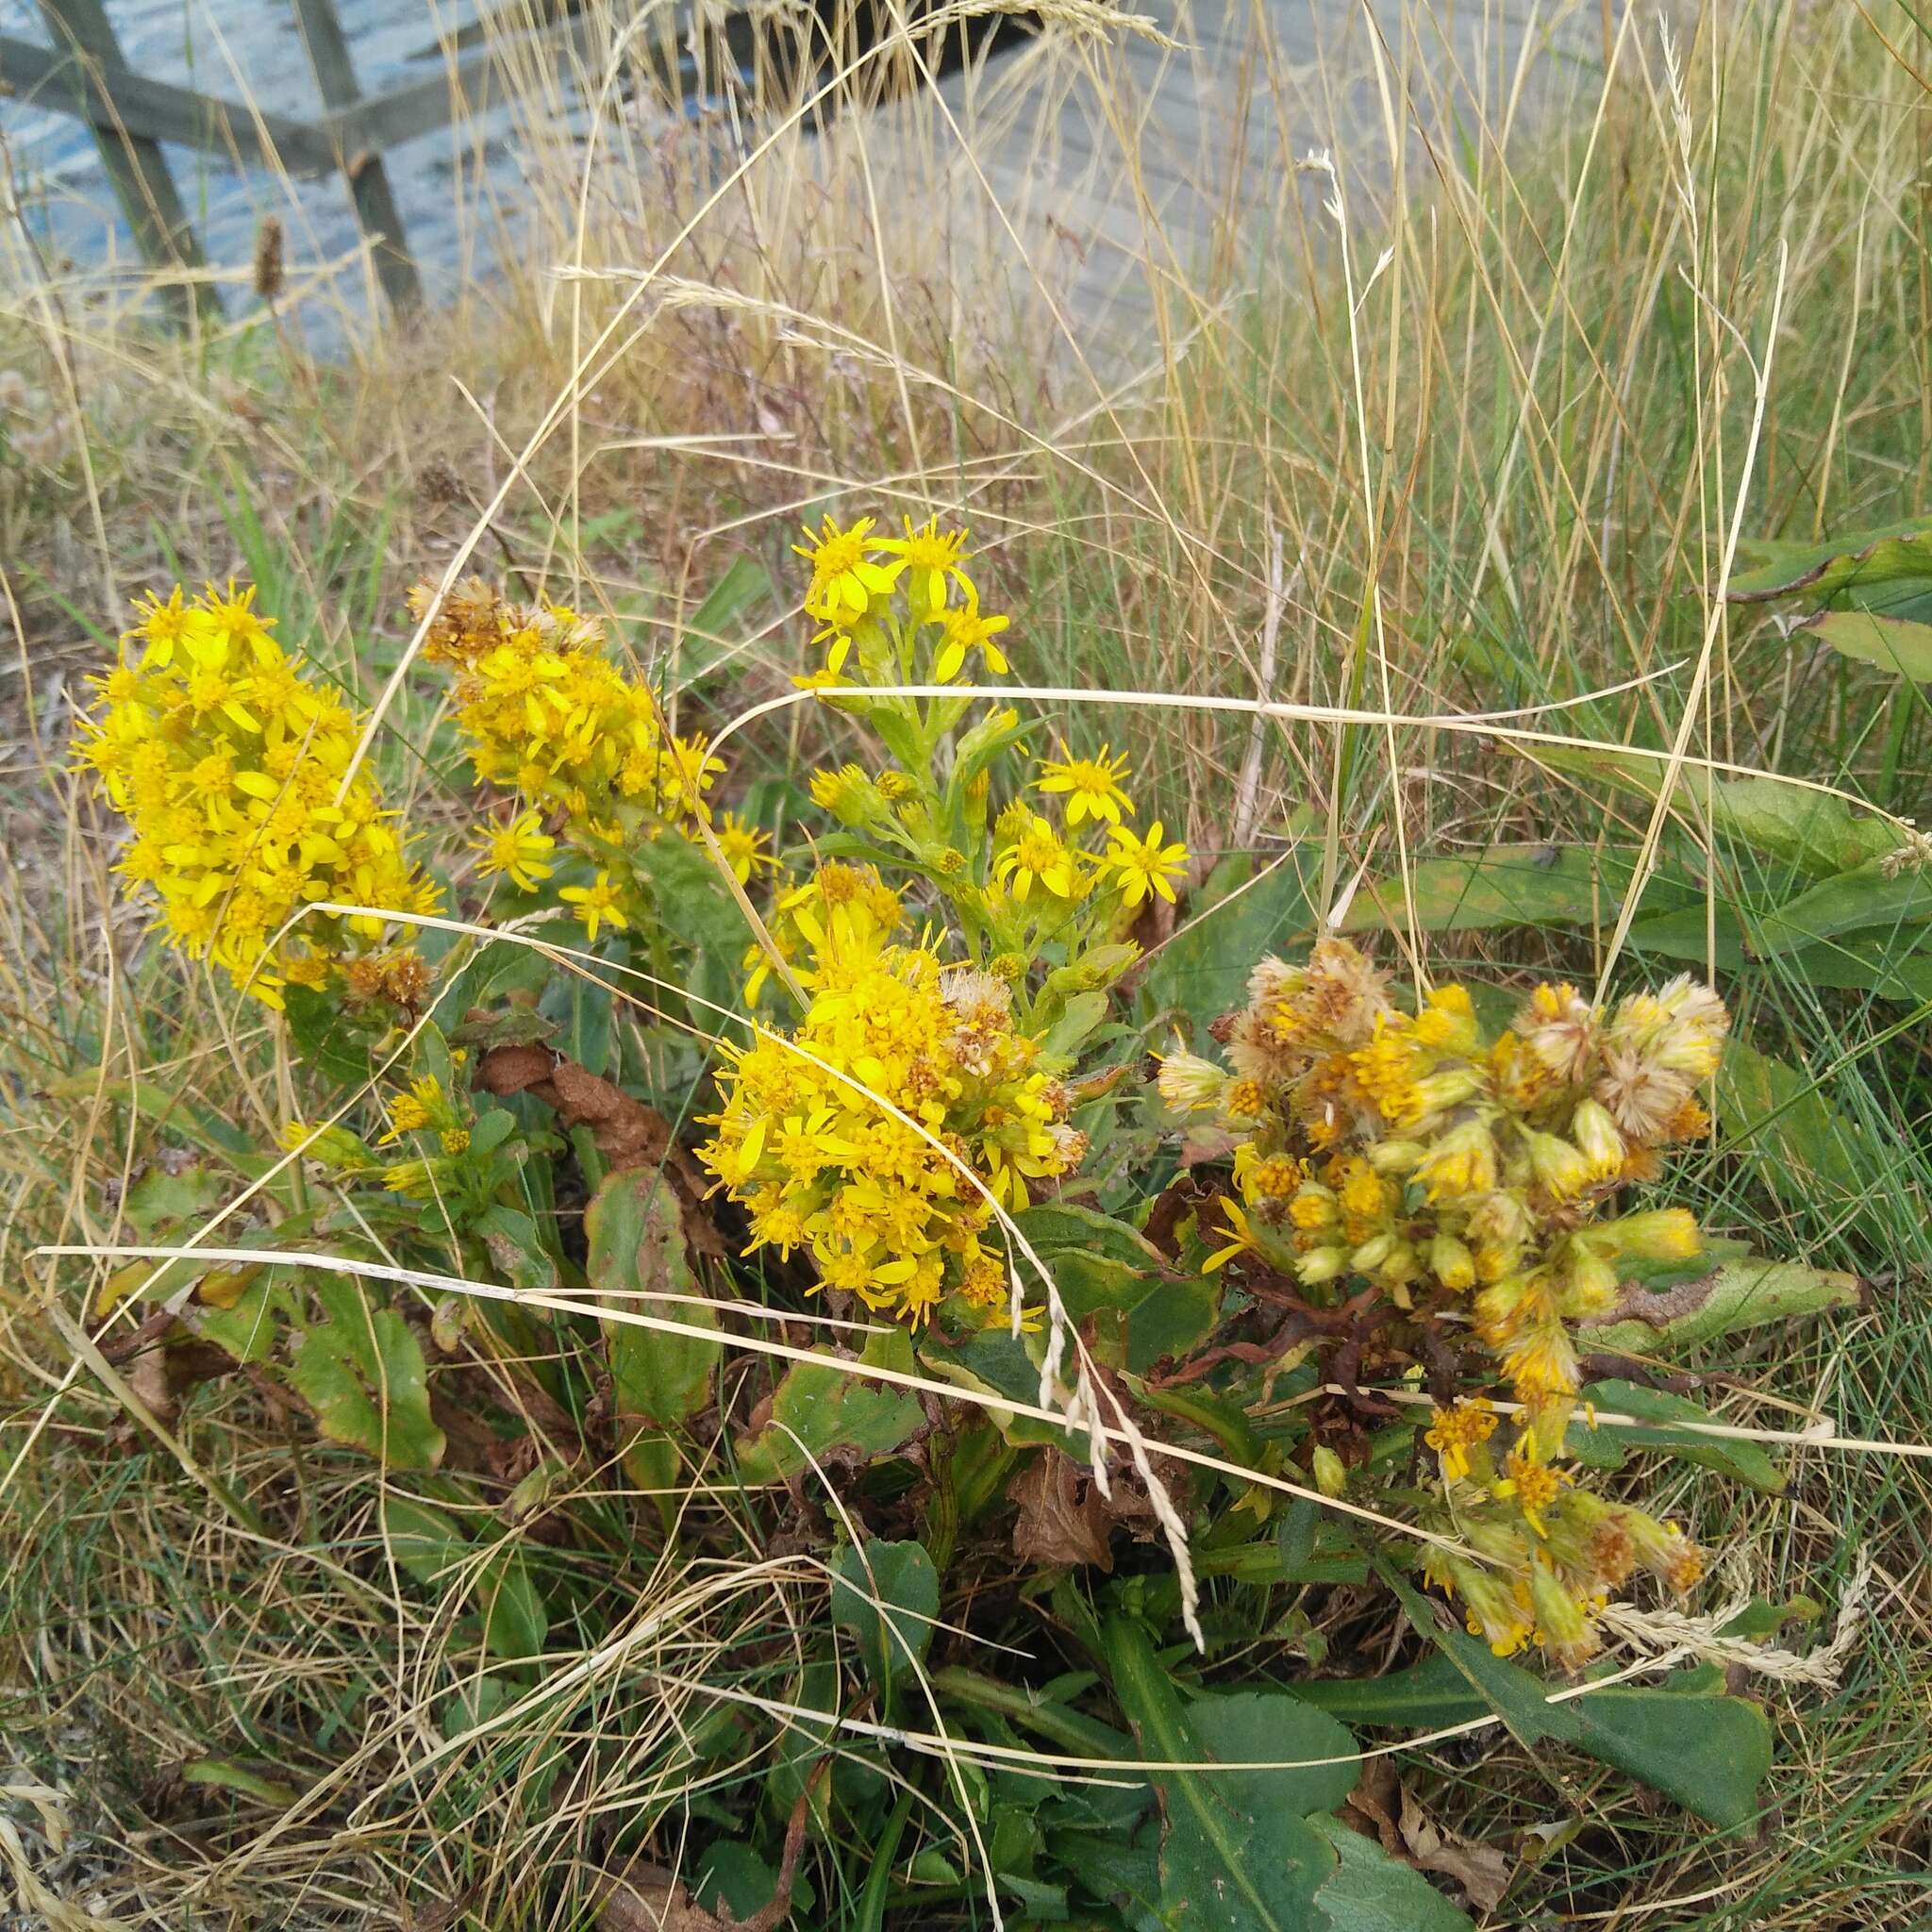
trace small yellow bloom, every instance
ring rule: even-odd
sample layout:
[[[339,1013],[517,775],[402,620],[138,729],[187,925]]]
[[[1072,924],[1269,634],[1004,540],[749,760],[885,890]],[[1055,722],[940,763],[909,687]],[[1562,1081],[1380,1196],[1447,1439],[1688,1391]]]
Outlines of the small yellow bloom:
[[[480,831],[470,842],[478,855],[477,871],[483,876],[506,875],[520,891],[534,891],[538,882],[550,876],[554,869],[549,860],[558,841],[541,831],[541,814],[531,808],[506,822],[496,823]]]
[[[778,861],[763,849],[770,841],[770,835],[761,828],[747,825],[741,822],[736,813],[726,812],[716,833],[719,848],[734,875],[741,885],[749,883],[754,872],[761,867],[774,872]]]
[[[1451,1407],[1432,1409],[1432,1424],[1424,1437],[1426,1444],[1438,1452],[1444,1478],[1450,1480],[1466,1479],[1471,1474],[1471,1453],[1492,1435],[1497,1425],[1492,1407],[1486,1398],[1457,1400]]]
[[[909,517],[904,518],[905,538],[878,540],[878,549],[900,559],[906,573],[908,599],[915,620],[924,621],[944,610],[949,601],[949,581],[957,581],[969,600],[975,596],[974,587],[961,566],[968,534],[964,529],[941,531],[936,515],[916,527]]]
[[[1570,1479],[1566,1474],[1537,1460],[1534,1455],[1521,1447],[1511,1450],[1505,1462],[1506,1476],[1493,1487],[1492,1493],[1499,1499],[1513,1500],[1526,1522],[1539,1537],[1547,1537],[1548,1531],[1542,1518],[1545,1511],[1553,1505]]]
[[[595,942],[603,924],[608,923],[618,931],[627,930],[629,922],[623,909],[618,892],[608,873],[600,871],[590,887],[564,887],[558,897],[577,908],[577,916],[585,927],[590,941]]]
[[[995,860],[994,876],[1000,883],[1009,885],[1014,898],[1025,904],[1036,881],[1057,897],[1069,900],[1075,895],[1078,883],[1075,858],[1045,818],[1030,815],[1018,838],[1001,851]]]
[[[1120,783],[1130,772],[1124,756],[1114,756],[1105,744],[1095,758],[1041,761],[1044,775],[1035,782],[1035,789],[1044,793],[1066,796],[1066,823],[1071,829],[1087,819],[1118,825],[1124,813],[1131,818],[1135,808]]]
[[[962,607],[946,611],[943,637],[932,669],[933,682],[949,683],[958,675],[972,650],[980,651],[988,667],[995,675],[1005,675],[1009,669],[1008,661],[992,639],[1010,625],[1005,615],[981,615],[975,594],[971,594]]]
[[[850,629],[866,615],[874,597],[889,597],[905,563],[882,565],[874,560],[872,553],[883,546],[871,534],[874,520],[864,517],[844,530],[827,514],[818,534],[805,526],[806,544],[791,547],[811,565],[811,576],[803,606],[808,614],[820,622],[833,640],[827,668],[837,673],[850,647]]]
[[[1143,839],[1117,824],[1108,827],[1110,849],[1102,856],[1101,864],[1107,870],[1127,907],[1137,907],[1153,893],[1172,904],[1176,900],[1173,881],[1183,874],[1190,855],[1182,842],[1163,843],[1164,826],[1158,819],[1150,825]]]

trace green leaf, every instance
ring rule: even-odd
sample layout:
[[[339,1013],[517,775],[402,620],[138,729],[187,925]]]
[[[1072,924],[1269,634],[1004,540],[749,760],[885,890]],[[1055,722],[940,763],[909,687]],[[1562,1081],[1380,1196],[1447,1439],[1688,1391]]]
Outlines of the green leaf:
[[[1932,869],[1886,876],[1882,861],[1875,859],[1809,888],[1758,921],[1752,936],[1755,951],[1764,957],[1787,954],[1822,941],[1839,941],[1857,933],[1896,930],[1932,921]]]
[[[586,1217],[589,1279],[594,1291],[608,1296],[619,1309],[658,1315],[687,1325],[716,1331],[716,1311],[705,1302],[646,1299],[643,1292],[698,1297],[703,1291],[685,1246],[678,1198],[659,1170],[640,1169],[610,1174],[591,1202]],[[622,1421],[664,1429],[678,1429],[708,1405],[723,1348],[720,1341],[661,1332],[606,1318],[603,1323],[611,1373],[615,1412]]]
[[[369,1034],[349,1021],[342,1001],[331,993],[291,982],[283,989],[286,1018],[299,1058],[307,1068],[338,1087],[360,1087],[370,1076]]]
[[[1590,1385],[1583,1391],[1583,1401],[1609,1413],[1627,1414],[1655,1426],[1634,1427],[1606,1423],[1593,1429],[1579,1416],[1572,1422],[1570,1432],[1580,1438],[1604,1437],[1622,1450],[1660,1449],[1683,1460],[1712,1469],[1732,1480],[1765,1493],[1783,1493],[1787,1479],[1758,1443],[1709,1436],[1669,1426],[1673,1423],[1708,1423],[1713,1419],[1698,1405],[1679,1395],[1610,1379]],[[1575,1452],[1589,1459],[1582,1447]]]
[[[370,1307],[354,1284],[325,1276],[316,1283],[316,1295],[328,1318],[325,1324],[307,1331],[289,1372],[291,1384],[314,1413],[323,1435],[384,1461],[393,1469],[433,1470],[441,1462],[446,1441],[431,1417],[425,1361],[416,1336],[394,1309]]]
[[[877,1458],[898,1449],[924,1425],[924,1414],[913,1391],[853,1375],[838,1357],[826,1353],[824,1363],[795,1363],[782,1378],[773,1399],[771,1425],[740,1445],[737,1459],[740,1477],[748,1484],[782,1481],[808,1469],[810,1457],[821,1457],[837,1446],[854,1453],[862,1460]],[[858,1359],[863,1364],[911,1374],[916,1370],[910,1342],[904,1331],[895,1327],[869,1337]]]
[[[1299,1814],[1331,1811],[1345,1800],[1359,1777],[1361,1766],[1353,1737],[1338,1720],[1282,1692],[1256,1691],[1196,1697],[1187,1705],[1186,1717],[1211,1757],[1227,1763],[1308,1760],[1296,1769],[1218,1773],[1215,1781],[1219,1791],[1238,1808],[1262,1820],[1279,1811]]]
[[[1018,1227],[1049,1268],[1071,1316],[1078,1325],[1091,1322],[1094,1351],[1108,1365],[1143,1374],[1163,1356],[1180,1356],[1205,1337],[1213,1324],[1219,1306],[1218,1290],[1197,1274],[1180,1275],[1139,1231],[1124,1223],[1074,1205],[1048,1204],[1030,1208],[1018,1218]]]
[[[1724,903],[1709,908],[1695,905],[1634,920],[1628,937],[1633,952],[1691,962],[1703,968],[1709,961],[1720,971],[1738,973],[1747,970],[1753,963],[1746,953],[1743,924],[1735,908]]]
[[[207,1307],[200,1312],[195,1324],[197,1336],[224,1349],[239,1362],[254,1364],[266,1361],[273,1353],[282,1328],[291,1318],[294,1303],[282,1271],[262,1269],[227,1307]]]
[[[718,1915],[721,1906],[741,1924],[770,1904],[776,1892],[778,1874],[752,1846],[740,1840],[720,1840],[708,1846],[697,1861],[691,1887],[692,1897],[707,1910]],[[801,1873],[793,1880],[792,1903],[795,1909],[810,1905],[809,1886]]]
[[[1634,855],[1625,850],[1544,844],[1500,844],[1467,858],[1436,858],[1411,867],[1409,877],[1415,922],[1422,931],[1469,931],[1524,925],[1571,924],[1592,927],[1612,921],[1635,879]],[[1349,934],[1405,928],[1410,917],[1400,876],[1364,882],[1344,914],[1338,930]],[[1643,906],[1667,910],[1690,902],[1689,888],[1662,877],[1653,877],[1644,888]]]
[[[1380,1571],[1403,1603],[1414,1626],[1444,1651],[1492,1709],[1526,1746],[1547,1740],[1575,1747],[1650,1785],[1713,1824],[1731,1829],[1757,1816],[1757,1789],[1768,1773],[1771,1750],[1769,1723],[1758,1705],[1717,1690],[1613,1688],[1556,1703],[1547,1702],[1547,1686],[1531,1673],[1493,1655],[1487,1644],[1449,1623],[1444,1612],[1385,1562]]]
[[[511,1287],[541,1292],[556,1292],[560,1281],[556,1262],[543,1244],[536,1222],[523,1210],[493,1201],[471,1222],[471,1231],[482,1237],[494,1265]],[[501,1118],[505,1111],[491,1114],[491,1119]]]
[[[1240,1801],[1255,1793],[1254,1778],[1285,1780],[1279,1790],[1316,1790],[1317,1773],[1230,1774],[1171,1772],[1152,1774],[1165,1823],[1159,1867],[1163,1918],[1174,1932],[1304,1932],[1324,1924],[1315,1904],[1317,1890],[1338,1870],[1339,1856],[1292,1804],[1272,1804],[1259,1815]],[[1212,1753],[1141,1624],[1116,1616],[1102,1625],[1103,1651],[1112,1667],[1114,1690],[1146,1759],[1182,1763],[1204,1762]],[[1257,1757],[1285,1759],[1328,1756],[1339,1725],[1295,1699],[1274,1698],[1279,1725]],[[1227,1724],[1245,1737],[1247,1716],[1228,1720],[1208,1717],[1208,1724]]]
[[[1899,615],[1923,616],[1932,610],[1932,518],[1921,516],[1818,543],[1758,540],[1749,547],[1755,566],[1734,576],[1725,590],[1730,602],[1746,603],[1769,601],[1806,592],[1807,601],[1821,607],[1834,601],[1865,608],[1887,608]]]
[[[1699,774],[1694,784],[1680,780],[1674,796],[1679,808],[1693,821],[1707,815],[1711,831],[1820,878],[1849,870],[1898,847],[1899,834],[1883,818],[1858,814],[1845,799],[1765,775],[1708,782]],[[1651,804],[1661,792],[1665,762],[1614,748],[1538,750],[1538,759],[1557,769],[1602,777]],[[1688,912],[1702,925],[1704,908],[1699,905]]]
[[[1339,1869],[1318,1890],[1316,1902],[1335,1932],[1471,1932],[1472,1921],[1416,1870],[1385,1852],[1381,1845],[1331,1817],[1311,1817],[1307,1822],[1339,1854]]]
[[[179,1775],[184,1783],[192,1786],[224,1790],[242,1795],[276,1809],[286,1809],[298,1802],[302,1794],[294,1785],[268,1774],[248,1764],[230,1759],[203,1757],[182,1765]]]
[[[526,1659],[542,1654],[547,1635],[548,1618],[545,1602],[533,1578],[524,1553],[515,1541],[506,1538],[485,1557],[476,1574],[474,1597],[482,1614],[484,1643],[492,1654],[510,1659]]]
[[[1041,1045],[1046,1055],[1062,1058],[1072,1058],[1093,1031],[1108,1016],[1110,1003],[1107,992],[1098,991],[1084,991],[1071,995]]]
[[[151,1167],[128,1188],[122,1200],[122,1213],[144,1243],[183,1224],[201,1224],[225,1204],[230,1186],[214,1170],[198,1163],[173,1171],[160,1165]]]
[[[1726,1043],[1715,1084],[1716,1113],[1727,1150],[1749,1159],[1782,1207],[1813,1211],[1856,1210],[1867,1194],[1865,1175],[1872,1158],[1857,1129],[1832,1109],[1808,1074],[1760,1053],[1734,1039]]]
[[[1681,1288],[1665,1304],[1674,1310],[1655,1324],[1641,1314],[1583,1330],[1592,1350],[1633,1354],[1675,1352],[1731,1334],[1832,1310],[1856,1308],[1860,1301],[1857,1276],[1839,1271],[1817,1269],[1795,1262],[1753,1259],[1718,1266],[1699,1283],[1700,1299],[1686,1308]]]
[[[1868,663],[1923,684],[1932,682],[1932,623],[1846,608],[1819,614],[1798,628],[1815,635],[1842,656]],[[1932,580],[1927,581],[1926,591],[1932,597]]]
[[[1142,982],[1143,994],[1158,1009],[1177,1009],[1191,1018],[1198,1036],[1221,1013],[1243,1003],[1248,976],[1258,958],[1285,949],[1315,924],[1293,852],[1248,883],[1253,864],[1244,854],[1222,861],[1200,896],[1201,907],[1151,960]]]
[[[1437,1729],[1489,1715],[1491,1707],[1451,1657],[1439,1652],[1402,1671],[1376,1677],[1319,1679],[1297,1684],[1294,1693],[1299,1699],[1351,1724],[1414,1729]]]
[[[492,1654],[517,1661],[541,1654],[547,1634],[548,1612],[520,1547],[508,1538],[499,1541],[474,1570],[466,1566],[475,1547],[466,1529],[450,1514],[418,1499],[391,1494],[384,1506],[383,1529],[397,1565],[418,1584],[444,1592],[461,1586],[481,1616],[484,1643]]]
[[[1128,1384],[1134,1395],[1151,1407],[1186,1422],[1218,1443],[1230,1458],[1248,1470],[1262,1465],[1266,1447],[1245,1410],[1237,1401],[1203,1384],[1159,1388],[1135,1378]],[[1247,1486],[1241,1479],[1226,1478],[1238,1491]]]
[[[397,1566],[419,1584],[441,1585],[470,1550],[470,1538],[458,1522],[445,1512],[417,1499],[392,1494],[385,1499],[381,1525]]]
[[[931,1557],[919,1542],[871,1541],[862,1545],[848,1544],[833,1558],[830,1604],[833,1625],[854,1635],[873,1684],[883,1691],[915,1662],[923,1663],[929,1651],[940,1609],[939,1577]]]
[[[1769,1773],[1772,1757],[1770,1724],[1757,1703],[1715,1690],[1615,1688],[1574,1700],[1582,1720],[1582,1749],[1657,1790],[1721,1829],[1735,1829],[1753,1822],[1760,1809],[1757,1790]]]
[[[1798,985],[1844,989],[1873,997],[1916,1005],[1932,1001],[1932,958],[1920,948],[1930,936],[1924,926],[1910,925],[1875,939],[1857,939],[1804,947],[1782,958],[1780,970]]]
[[[638,871],[648,878],[661,918],[688,951],[689,964],[680,964],[679,972],[690,991],[726,1011],[737,1011],[741,982],[741,962],[754,938],[727,881],[704,847],[679,836],[633,842],[627,853]],[[706,1033],[715,1030],[717,1016],[709,1008],[699,1007],[696,1015]]]

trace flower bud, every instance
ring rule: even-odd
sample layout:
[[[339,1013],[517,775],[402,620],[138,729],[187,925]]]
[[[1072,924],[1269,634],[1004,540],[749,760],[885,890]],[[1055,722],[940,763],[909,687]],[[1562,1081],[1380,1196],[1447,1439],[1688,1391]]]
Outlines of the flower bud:
[[[279,1138],[283,1149],[337,1171],[369,1168],[376,1158],[361,1139],[348,1129],[337,1124],[314,1124],[291,1120],[281,1131]]]
[[[1300,1257],[1295,1263],[1295,1274],[1305,1286],[1318,1286],[1333,1280],[1344,1273],[1348,1258],[1342,1249],[1336,1247],[1318,1247]]]
[[[1582,1191],[1591,1183],[1591,1162],[1575,1145],[1557,1135],[1524,1129],[1524,1141],[1536,1180],[1553,1196],[1562,1200]]]
[[[1667,1208],[1628,1215],[1602,1225],[1593,1231],[1612,1240],[1619,1251],[1646,1259],[1664,1261],[1688,1259],[1699,1254],[1703,1241],[1694,1217],[1683,1208]]]
[[[1580,1320],[1606,1313],[1616,1302],[1619,1285],[1618,1272],[1609,1262],[1578,1241],[1571,1243],[1567,1282],[1562,1312],[1573,1320]]]
[[[1538,1621],[1538,1635],[1543,1648],[1559,1668],[1569,1671],[1580,1669],[1601,1646],[1576,1598],[1568,1591],[1546,1564],[1538,1561],[1531,1568],[1531,1595]]]
[[[1455,1585],[1467,1605],[1470,1633],[1483,1637],[1495,1656],[1507,1657],[1521,1649],[1531,1634],[1531,1622],[1508,1590],[1490,1574],[1469,1563],[1455,1564]]]
[[[1317,1445],[1311,1455],[1311,1472],[1316,1486],[1322,1494],[1332,1499],[1341,1497],[1346,1485],[1346,1471],[1339,1456],[1327,1445]]]
[[[1431,1204],[1489,1192],[1496,1184],[1495,1146],[1487,1125],[1473,1120],[1452,1129],[1436,1141],[1415,1170],[1415,1178],[1424,1185]]]
[[[1429,1250],[1429,1268],[1442,1287],[1460,1291],[1474,1286],[1476,1278],[1476,1267],[1474,1257],[1465,1243],[1451,1235],[1439,1233],[1432,1240]]]
[[[1222,1106],[1228,1085],[1228,1076],[1223,1069],[1204,1058],[1186,1052],[1177,1052],[1160,1058],[1157,1077],[1157,1088],[1163,1102],[1176,1112],[1216,1110]]]
[[[1571,1136],[1588,1161],[1592,1180],[1606,1180],[1621,1172],[1626,1154],[1626,1144],[1607,1107],[1591,1097],[1579,1102],[1573,1114],[1570,1128]]]
[[[1366,1149],[1366,1158],[1377,1174],[1399,1176],[1412,1173],[1428,1151],[1423,1143],[1407,1140],[1376,1141]]]

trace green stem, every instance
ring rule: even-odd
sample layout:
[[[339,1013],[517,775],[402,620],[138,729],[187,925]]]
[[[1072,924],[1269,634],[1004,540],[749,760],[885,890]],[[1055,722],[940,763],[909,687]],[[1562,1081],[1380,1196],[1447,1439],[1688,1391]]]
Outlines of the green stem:
[[[888,1891],[896,1861],[897,1848],[917,1795],[914,1786],[906,1785],[872,1852],[872,1863],[859,1901],[854,1932],[880,1932],[884,1920]]]
[[[1131,1740],[1111,1727],[1058,1704],[1042,1701],[1027,1690],[1011,1689],[961,1667],[949,1667],[932,1673],[932,1688],[964,1703],[1004,1717],[1076,1755],[1126,1758],[1135,1755]]]

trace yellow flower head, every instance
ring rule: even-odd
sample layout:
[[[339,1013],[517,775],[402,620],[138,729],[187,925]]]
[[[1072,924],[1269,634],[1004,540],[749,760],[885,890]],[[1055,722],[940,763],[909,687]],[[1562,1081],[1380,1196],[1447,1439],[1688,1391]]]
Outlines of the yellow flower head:
[[[540,881],[550,876],[554,868],[549,861],[558,841],[541,831],[541,814],[530,808],[507,821],[491,823],[472,839],[472,846],[478,854],[477,872],[484,876],[507,876],[520,891],[533,891]]]
[[[1008,660],[993,640],[1010,625],[1008,616],[980,613],[976,592],[969,592],[963,606],[947,609],[941,644],[932,668],[932,681],[948,684],[958,675],[972,651],[979,650],[990,671],[1001,676],[1009,670]]]
[[[957,582],[969,601],[976,599],[975,588],[962,566],[968,533],[963,529],[941,531],[936,515],[916,527],[909,516],[904,519],[905,537],[880,540],[877,546],[883,552],[899,559],[904,570],[909,606],[915,621],[924,621],[946,609],[952,583]]]
[[[719,848],[731,871],[741,884],[748,883],[758,867],[775,872],[778,861],[764,849],[770,843],[770,835],[764,829],[744,824],[734,812],[726,812],[716,833]]]
[[[603,924],[608,924],[619,931],[628,930],[629,921],[624,909],[619,892],[608,873],[599,871],[589,887],[564,887],[559,893],[560,900],[576,907],[578,918],[584,926],[590,941],[594,942]]]
[[[1028,814],[1017,836],[1000,851],[994,861],[994,879],[1010,888],[1013,897],[1023,904],[1028,901],[1036,883],[1056,897],[1068,901],[1076,895],[1080,882],[1075,856],[1045,818]]]
[[[871,535],[874,520],[864,517],[843,529],[827,513],[817,534],[806,525],[805,544],[791,546],[812,567],[803,608],[823,626],[819,636],[832,640],[827,669],[840,671],[850,647],[852,629],[868,614],[874,599],[890,597],[905,562],[880,564],[874,556],[885,546]]]
[[[1136,907],[1154,894],[1170,903],[1176,901],[1174,881],[1184,874],[1189,854],[1181,841],[1164,842],[1164,826],[1158,819],[1151,824],[1144,837],[1137,837],[1129,828],[1116,824],[1108,825],[1109,847],[1099,862],[1126,907]]]
[[[1118,825],[1123,815],[1132,817],[1135,808],[1120,783],[1130,772],[1124,756],[1114,756],[1105,744],[1094,758],[1041,761],[1042,777],[1035,781],[1035,788],[1044,793],[1064,795],[1066,802],[1066,823],[1071,829],[1086,819]]]
[[[1424,1437],[1427,1445],[1438,1452],[1445,1480],[1466,1479],[1472,1473],[1472,1453],[1493,1434],[1497,1424],[1492,1406],[1486,1398],[1457,1400],[1451,1407],[1432,1409],[1431,1425]]]

